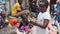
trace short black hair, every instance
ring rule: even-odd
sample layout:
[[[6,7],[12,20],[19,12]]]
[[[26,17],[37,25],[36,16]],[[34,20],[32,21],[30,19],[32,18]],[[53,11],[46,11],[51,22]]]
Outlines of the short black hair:
[[[28,16],[28,14],[23,14],[20,16],[23,20],[24,18],[24,16]]]
[[[47,9],[49,3],[48,2],[47,0],[40,0],[38,3],[38,5],[42,5],[46,6]]]
[[[18,0],[18,3],[21,4],[22,4],[23,0]]]

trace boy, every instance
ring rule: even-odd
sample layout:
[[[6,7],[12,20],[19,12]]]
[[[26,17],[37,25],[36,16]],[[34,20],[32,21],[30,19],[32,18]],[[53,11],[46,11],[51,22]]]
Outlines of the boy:
[[[19,11],[20,11],[21,3],[22,5],[22,0],[18,0],[18,3],[17,3],[12,7],[11,16],[16,16],[18,10]]]
[[[14,17],[10,17],[8,20],[8,25],[11,26],[16,26],[18,22],[18,19]]]

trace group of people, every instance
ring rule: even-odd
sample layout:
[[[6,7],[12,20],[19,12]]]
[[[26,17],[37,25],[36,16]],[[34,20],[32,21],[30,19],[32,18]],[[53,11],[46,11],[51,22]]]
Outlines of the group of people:
[[[12,7],[11,16],[10,16],[6,18],[6,12],[2,11],[1,17],[0,17],[0,23],[1,23],[0,28],[2,28],[2,27],[7,27],[10,26],[11,28],[12,26],[16,26],[17,29],[18,29],[18,31],[17,32],[18,34],[21,34],[21,33],[19,33],[19,32],[22,32],[25,31],[26,32],[26,34],[32,33],[31,34],[58,34],[56,32],[50,23],[49,23],[51,19],[51,17],[48,10],[47,9],[49,4],[47,0],[40,0],[40,1],[38,1],[38,6],[36,4],[37,3],[37,0],[34,0],[32,1],[32,0],[27,1],[29,2],[29,9],[31,11],[29,15],[28,12],[26,11],[26,8],[22,7],[22,2],[23,2],[23,0],[18,0],[18,3],[15,4],[14,6]],[[33,15],[35,13],[36,16],[31,18],[31,16],[30,16],[31,12],[33,12]],[[2,20],[4,21],[2,22]],[[19,18],[19,17],[21,17]],[[2,25],[4,25],[2,26]],[[18,31],[20,31],[18,32]],[[4,23],[3,22],[4,22]],[[3,24],[2,23],[3,23]]]

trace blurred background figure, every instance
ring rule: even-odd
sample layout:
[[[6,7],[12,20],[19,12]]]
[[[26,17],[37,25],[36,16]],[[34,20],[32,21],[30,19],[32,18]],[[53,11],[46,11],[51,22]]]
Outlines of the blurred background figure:
[[[0,16],[0,29],[2,29],[6,27],[7,27],[7,25],[3,18]]]
[[[12,7],[11,16],[16,16],[17,13],[21,11],[22,5],[23,0],[18,0],[18,3],[17,3]]]
[[[29,3],[29,7],[31,14],[30,12],[31,16],[32,17],[37,17],[37,16],[39,12],[38,6],[37,3],[38,0],[30,0],[28,1]]]

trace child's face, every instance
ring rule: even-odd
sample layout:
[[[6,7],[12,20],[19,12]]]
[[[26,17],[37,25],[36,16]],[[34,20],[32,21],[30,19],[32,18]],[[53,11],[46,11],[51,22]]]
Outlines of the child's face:
[[[28,16],[24,15],[24,19],[22,20],[27,21],[28,21]]]
[[[39,5],[39,7],[41,11],[41,12],[45,12],[47,8],[45,8],[47,7],[43,5]]]

